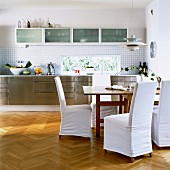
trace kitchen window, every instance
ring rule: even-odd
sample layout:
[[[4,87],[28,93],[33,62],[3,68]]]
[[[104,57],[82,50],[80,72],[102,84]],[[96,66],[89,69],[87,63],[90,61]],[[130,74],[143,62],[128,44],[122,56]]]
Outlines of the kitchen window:
[[[75,70],[80,70],[80,74],[82,75],[87,73],[86,70],[87,67],[93,67],[94,69],[93,73],[106,73],[115,74],[120,71],[121,66],[120,55],[98,55],[88,56],[81,55],[77,56],[62,56],[61,62],[62,60],[61,67],[61,74],[69,75],[71,74],[75,74]]]

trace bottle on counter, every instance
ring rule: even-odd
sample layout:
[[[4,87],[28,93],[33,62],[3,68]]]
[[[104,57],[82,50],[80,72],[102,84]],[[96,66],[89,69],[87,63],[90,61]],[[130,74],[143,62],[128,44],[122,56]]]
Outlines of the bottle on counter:
[[[148,68],[145,61],[144,63],[143,61],[143,72],[144,76],[148,77]]]
[[[138,70],[138,74],[141,75],[142,73],[143,68],[141,62],[140,62]]]

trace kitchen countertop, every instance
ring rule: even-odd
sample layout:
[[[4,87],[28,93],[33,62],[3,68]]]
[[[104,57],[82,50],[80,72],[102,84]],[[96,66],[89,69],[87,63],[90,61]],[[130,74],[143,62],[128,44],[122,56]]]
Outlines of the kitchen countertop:
[[[75,77],[80,76],[92,76],[90,75],[0,75],[0,77],[50,77],[63,76],[75,76],[73,77],[77,76]]]
[[[91,75],[60,75],[62,74],[58,75],[60,74],[56,74],[54,75],[0,75],[0,77],[49,77],[62,76],[93,76]],[[113,76],[120,76],[118,77],[126,76],[124,77],[128,76],[126,77],[131,76],[138,76],[136,75],[110,75]]]
[[[0,77],[52,77],[59,76],[61,75],[0,75]]]

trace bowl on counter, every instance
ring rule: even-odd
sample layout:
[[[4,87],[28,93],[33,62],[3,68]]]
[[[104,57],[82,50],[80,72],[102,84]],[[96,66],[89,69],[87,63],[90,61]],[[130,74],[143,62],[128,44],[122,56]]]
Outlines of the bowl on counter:
[[[23,75],[23,71],[25,71],[29,69],[27,68],[9,68],[12,74],[15,75]]]

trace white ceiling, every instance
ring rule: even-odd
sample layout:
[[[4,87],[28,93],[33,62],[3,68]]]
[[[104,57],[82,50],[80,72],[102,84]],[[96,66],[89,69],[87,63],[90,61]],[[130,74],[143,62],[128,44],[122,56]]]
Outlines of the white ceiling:
[[[70,9],[77,8],[86,8],[103,9],[122,8],[131,8],[132,6],[132,0],[0,0],[0,9],[13,8],[72,8]],[[147,6],[152,0],[134,0],[134,8],[143,8]]]

